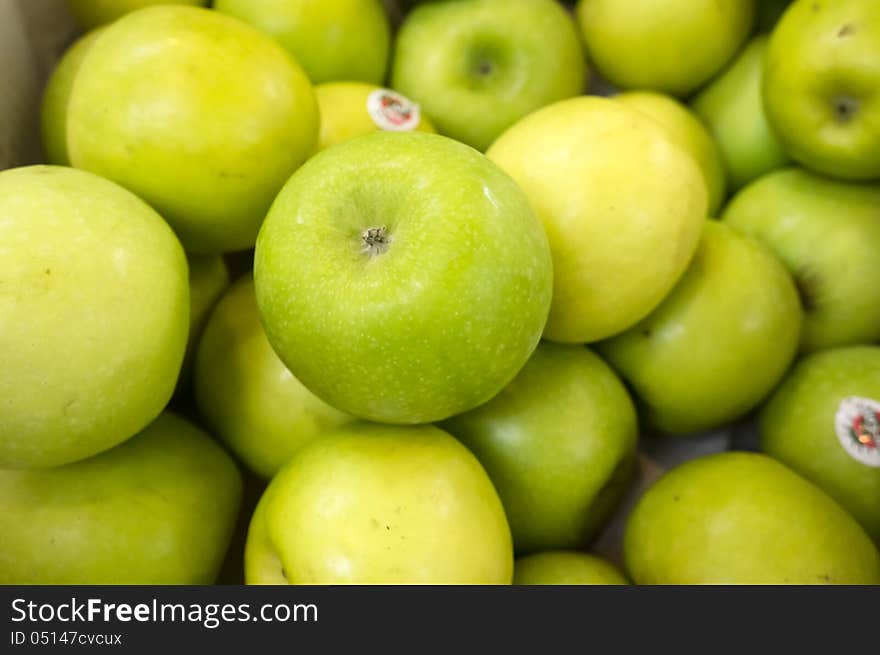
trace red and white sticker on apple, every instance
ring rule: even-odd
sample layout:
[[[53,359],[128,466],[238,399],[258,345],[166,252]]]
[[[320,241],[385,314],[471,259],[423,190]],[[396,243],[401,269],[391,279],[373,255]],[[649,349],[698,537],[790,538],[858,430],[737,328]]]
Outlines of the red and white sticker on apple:
[[[835,417],[835,431],[841,444],[851,457],[866,465],[874,467],[880,467],[880,402],[870,399],[858,397],[847,397],[842,400]]]
[[[387,131],[403,132],[415,130],[419,126],[421,119],[420,106],[404,96],[389,89],[378,89],[369,94],[367,101],[367,111],[376,125],[381,129]]]

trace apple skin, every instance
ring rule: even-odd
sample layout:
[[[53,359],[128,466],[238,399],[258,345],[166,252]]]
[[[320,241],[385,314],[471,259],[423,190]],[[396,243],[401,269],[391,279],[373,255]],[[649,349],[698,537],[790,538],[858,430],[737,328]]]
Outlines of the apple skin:
[[[880,178],[880,96],[876,91],[880,84],[880,4],[872,0],[796,0],[785,13],[771,35],[765,60],[763,95],[767,116],[790,156],[806,167],[829,176],[850,180],[867,180]]]
[[[214,583],[231,537],[241,497],[242,480],[231,458],[202,431],[174,414],[165,413],[129,441],[94,457],[48,470],[18,471],[0,470],[0,584],[101,585],[115,584],[138,585],[202,585]]]
[[[635,584],[880,584],[880,554],[856,521],[825,493],[775,460],[757,453],[729,452],[694,459],[668,472],[645,493],[631,515],[626,530],[624,546],[627,568]]]
[[[592,539],[625,492],[634,467],[637,436],[636,412],[628,393],[613,371],[597,356],[586,348],[542,343],[516,378],[489,402],[442,425],[474,453],[486,469],[504,505],[517,553],[584,546]]]
[[[652,314],[628,331],[598,345],[599,351],[631,386],[644,411],[648,424],[664,433],[684,435],[718,428],[744,415],[766,397],[783,376],[797,352],[801,321],[801,308],[794,283],[782,264],[764,246],[716,221],[707,221],[699,247],[690,267],[676,287]]]
[[[748,36],[754,23],[755,4],[752,0],[625,0],[580,0],[575,10],[591,61],[605,78],[618,88],[653,90],[679,97],[688,95],[716,74],[733,56]]]
[[[132,190],[157,209],[174,228],[189,253],[213,253],[252,248],[261,222],[282,184],[314,149],[318,130],[317,104],[308,78],[288,54],[269,37],[236,20],[214,11],[192,7],[156,6],[127,15],[106,28],[85,56],[70,98],[67,124],[69,155],[74,166],[95,172]]]
[[[876,263],[880,257],[880,185],[861,185],[832,181],[799,169],[785,169],[761,178],[744,189],[731,200],[723,215],[724,222],[739,231],[761,241],[775,252],[797,281],[805,311],[805,319],[800,350],[808,352],[831,347],[880,340],[880,278],[876,271]]]
[[[390,24],[381,0],[254,0],[215,0],[214,9],[250,24],[274,37],[295,57],[315,84],[337,80],[360,81],[375,84],[383,83],[388,64],[391,36]]]
[[[206,6],[209,0],[67,0],[68,8],[78,24],[86,31],[114,21],[126,14],[144,8],[155,5],[167,5],[171,4],[197,6]]]
[[[628,585],[626,578],[609,562],[600,557],[582,552],[557,551],[539,553],[516,559],[513,584],[518,585]]]
[[[760,419],[761,449],[818,486],[831,496],[855,518],[875,541],[880,542],[880,468],[872,467],[852,457],[842,446],[835,432],[835,416],[843,400],[852,396],[880,401],[880,346],[855,346],[816,353],[800,361],[763,410]]]
[[[392,69],[392,87],[420,104],[441,133],[484,151],[502,132],[524,116],[545,105],[581,94],[586,87],[588,76],[584,55],[574,22],[562,7],[552,0],[462,0],[457,2],[426,4],[416,7],[406,18],[398,33]]]
[[[257,307],[252,276],[247,275],[235,283],[220,301],[210,317],[198,349],[195,374],[195,393],[200,413],[214,433],[222,439],[248,468],[268,480],[304,445],[325,431],[352,420],[349,416],[329,406],[314,395],[289,372],[272,349],[261,324]]]
[[[667,132],[668,137],[694,158],[703,176],[708,191],[708,214],[713,215],[721,206],[726,196],[726,183],[724,167],[718,146],[707,129],[689,109],[671,96],[647,91],[633,91],[616,95],[615,99],[646,114],[661,124]]]
[[[525,196],[508,176],[479,152],[445,137],[415,132],[375,132],[321,152],[301,168],[284,187],[261,229],[255,253],[255,282],[258,305],[270,343],[294,376],[330,405],[359,417],[386,423],[422,423],[440,420],[482,404],[501,390],[525,364],[540,339],[551,300],[553,271],[547,239]],[[384,243],[367,246],[371,233],[383,233]]]
[[[245,552],[245,575],[247,584],[510,584],[513,572],[513,549],[502,505],[486,473],[472,455],[450,435],[433,426],[402,427],[355,424],[324,435],[301,450],[273,479],[253,515]]]
[[[367,104],[370,94],[383,88],[375,85],[359,82],[329,82],[315,87],[315,93],[318,103],[321,124],[317,149],[320,151],[353,138],[374,132],[381,129],[367,111]],[[421,114],[419,123],[414,129],[421,132],[436,133],[436,129],[428,118]]]
[[[790,161],[781,143],[768,123],[764,109],[761,88],[763,73],[763,60],[767,45],[767,37],[756,37],[739,54],[730,67],[713,80],[692,102],[693,109],[710,129],[720,150],[730,185],[733,190],[741,188],[754,179],[787,165]]]
[[[84,58],[90,47],[102,30],[96,29],[81,37],[67,49],[50,76],[44,91],[41,109],[41,131],[44,154],[48,163],[61,166],[70,166],[67,145],[67,114],[68,104],[74,81]]]
[[[616,100],[596,97],[583,97],[563,101],[537,111],[515,125],[498,139],[486,155],[512,176],[528,196],[548,235],[553,256],[554,272],[553,302],[544,338],[564,343],[585,343],[600,340],[627,329],[655,308],[683,273],[696,248],[706,215],[707,193],[699,170],[692,158],[675,145],[658,122]]]
[[[186,350],[178,382],[178,392],[189,388],[193,370],[195,353],[211,311],[230,284],[230,274],[224,259],[218,255],[187,255],[189,274],[190,304],[190,327]]]
[[[186,255],[164,220],[134,195],[112,183],[85,172],[60,167],[36,166],[0,172],[0,362],[0,397],[4,408],[0,415],[0,468],[46,468],[86,458],[130,438],[160,413],[172,395],[184,355],[189,323],[189,298]]]

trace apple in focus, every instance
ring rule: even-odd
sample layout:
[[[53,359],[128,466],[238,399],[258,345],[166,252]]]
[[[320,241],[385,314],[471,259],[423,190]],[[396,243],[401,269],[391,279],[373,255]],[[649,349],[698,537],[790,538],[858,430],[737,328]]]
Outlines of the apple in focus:
[[[629,583],[613,564],[600,557],[586,553],[571,551],[549,551],[518,558],[515,562],[513,585],[628,585]]]

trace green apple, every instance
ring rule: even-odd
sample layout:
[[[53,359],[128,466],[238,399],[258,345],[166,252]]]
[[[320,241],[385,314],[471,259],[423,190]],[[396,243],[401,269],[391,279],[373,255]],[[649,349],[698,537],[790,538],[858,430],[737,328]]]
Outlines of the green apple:
[[[392,86],[420,104],[440,132],[484,151],[503,131],[527,114],[547,104],[581,94],[586,86],[588,74],[575,23],[562,7],[552,0],[458,0],[454,2],[425,4],[415,8],[406,18],[397,37],[392,73]]]
[[[420,106],[404,96],[386,88],[360,82],[329,82],[315,87],[320,117],[320,131],[317,147],[319,151],[356,137],[380,130],[401,132],[416,131],[436,133],[435,128],[428,118],[422,115]]]
[[[625,492],[635,463],[637,424],[635,409],[622,383],[600,358],[584,347],[541,344],[518,376],[491,401],[465,414],[450,419],[442,426],[466,445],[482,463],[496,487],[506,512],[517,552],[581,547],[590,542]]]
[[[761,449],[819,486],[850,512],[876,541],[880,542],[880,346],[855,346],[816,353],[802,360],[772,397],[762,413],[760,423]]]
[[[88,30],[114,21],[126,14],[149,6],[174,4],[181,5],[204,6],[208,4],[208,0],[66,0],[71,13],[82,28]]]
[[[189,300],[186,259],[181,246],[161,217],[135,196],[112,183],[88,173],[60,167],[36,166],[0,172],[0,399],[0,468],[50,467],[82,459],[109,448],[133,436],[160,413],[172,395],[183,358],[189,322]]]
[[[750,33],[754,22],[755,0],[599,0],[580,0],[577,6],[577,17],[592,62],[604,77],[619,88],[655,90],[678,96],[686,96],[714,76],[733,56]]]
[[[387,423],[420,423],[436,421],[470,409],[492,398],[518,373],[536,347],[545,324],[552,293],[552,264],[546,236],[522,192],[506,174],[480,153],[448,138],[415,132],[374,132],[321,152],[300,169],[282,190],[260,231],[255,254],[256,297],[270,343],[293,374],[327,403],[356,416]]]
[[[221,438],[248,468],[264,478],[271,478],[300,448],[323,432],[351,420],[349,416],[329,406],[314,395],[290,373],[272,349],[261,324],[257,307],[252,276],[247,274],[230,288],[211,315],[198,349],[195,374],[195,393],[200,413],[214,433]]]
[[[768,118],[790,155],[803,165],[818,172],[843,179],[864,180],[880,178],[880,68],[880,4],[874,0],[796,0],[785,13],[771,36],[766,56],[763,84],[763,96]]]
[[[388,63],[390,46],[390,24],[381,0],[215,0],[214,8],[252,25],[272,36],[298,60],[314,83],[343,80],[381,84],[384,80]]]
[[[880,257],[880,185],[862,185],[831,181],[798,169],[789,169],[772,173],[754,182],[734,197],[723,214],[724,223],[765,243],[785,263],[797,282],[805,312],[805,320],[800,349],[807,352],[830,347],[880,340],[880,277],[875,266]]]
[[[695,161],[670,140],[667,133],[656,121],[614,99],[583,97],[560,102],[531,114],[502,135],[487,154],[519,183],[545,226],[553,256],[554,272],[553,304],[544,337],[557,342],[580,343],[596,341],[626,329],[649,313],[673,287],[694,253],[707,212],[707,190]]]
[[[474,457],[450,435],[432,426],[400,427],[358,424],[339,429],[306,446],[277,474],[262,497],[251,522],[245,554],[245,572],[247,584],[510,584],[513,571],[513,555],[510,534],[502,506],[486,473]]]
[[[69,100],[75,78],[86,53],[102,30],[98,29],[90,32],[80,38],[66,50],[49,79],[43,94],[41,112],[41,125],[43,149],[47,163],[65,166],[70,166],[67,145],[67,113]]]
[[[708,191],[708,214],[714,214],[721,206],[726,196],[726,184],[724,168],[719,148],[705,126],[700,121],[688,108],[670,96],[646,91],[632,91],[617,95],[616,99],[646,114],[661,124],[666,130],[669,137],[695,160],[703,176]]]
[[[737,190],[754,179],[784,166],[790,161],[782,145],[767,121],[761,93],[763,70],[763,60],[767,44],[767,37],[756,37],[744,48],[732,65],[709,84],[693,101],[692,107],[711,131],[719,147],[731,188]]]
[[[93,457],[52,469],[27,471],[0,470],[0,584],[101,585],[115,584],[138,585],[202,585],[214,582],[230,540],[241,496],[241,478],[232,460],[205,433],[175,415],[165,413],[126,443]]]
[[[689,269],[672,292],[652,314],[631,329],[599,345],[600,352],[633,388],[651,426],[665,433],[686,434],[718,428],[744,415],[761,401],[781,379],[797,352],[802,312],[794,283],[782,264],[762,245],[713,220],[705,223],[702,240]]]
[[[597,556],[585,553],[566,551],[553,551],[535,554],[517,559],[515,563],[513,584],[518,585],[628,585],[626,578],[609,562]]]
[[[229,271],[223,258],[218,255],[188,255],[190,299],[190,325],[186,351],[178,383],[178,393],[184,389],[188,389],[191,378],[196,349],[209,316],[212,309],[223,293],[230,285]]]
[[[880,553],[858,524],[825,493],[775,460],[757,453],[729,452],[694,459],[668,472],[645,493],[628,520],[624,545],[627,568],[633,580],[638,584],[880,584]]]
[[[314,149],[318,130],[317,106],[310,82],[294,60],[272,39],[228,16],[201,8],[162,6],[131,13],[107,27],[85,55],[70,98],[67,124],[69,156],[74,166],[103,175],[140,195],[167,219],[190,253],[213,253],[252,247],[261,222],[280,187]]]

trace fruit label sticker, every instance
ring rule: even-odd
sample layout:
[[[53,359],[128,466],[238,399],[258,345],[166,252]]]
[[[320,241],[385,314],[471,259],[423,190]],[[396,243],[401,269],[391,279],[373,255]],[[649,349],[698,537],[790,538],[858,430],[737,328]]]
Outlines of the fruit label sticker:
[[[367,101],[367,111],[376,125],[382,130],[399,132],[412,131],[420,125],[420,106],[407,98],[389,89],[379,89],[369,94]]]
[[[835,431],[842,446],[853,458],[864,464],[874,467],[880,467],[880,402],[869,399],[857,397],[847,397],[842,400],[835,417]]]

